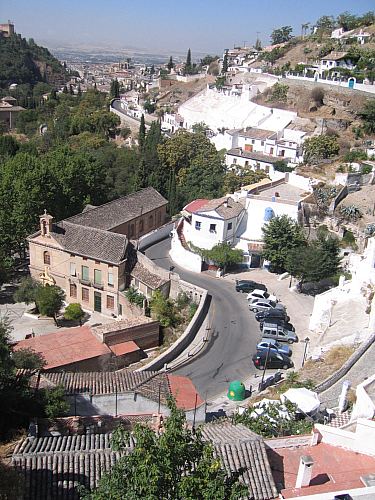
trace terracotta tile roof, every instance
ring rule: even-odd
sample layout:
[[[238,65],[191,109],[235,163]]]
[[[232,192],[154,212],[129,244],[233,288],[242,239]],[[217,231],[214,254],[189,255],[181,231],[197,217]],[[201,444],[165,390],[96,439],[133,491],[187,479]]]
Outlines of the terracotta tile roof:
[[[138,261],[137,261],[134,266],[130,272],[131,275],[149,287],[154,290],[159,288],[167,282],[167,280],[151,272]]]
[[[237,217],[244,211],[244,206],[240,203],[235,201],[230,197],[225,197],[217,199],[210,200],[194,212],[200,214],[211,211],[215,211],[224,219],[229,219]]]
[[[332,492],[364,487],[360,477],[375,471],[375,457],[373,457],[323,443],[313,446],[304,446],[296,448],[281,448],[268,450],[268,456],[275,481],[279,485],[283,498],[292,498],[305,495],[311,495],[326,492]],[[296,490],[295,485],[301,455],[310,455],[314,461],[312,477],[310,485]],[[279,463],[283,464],[281,469]]]
[[[118,452],[112,451],[110,442],[111,433],[97,434],[54,436],[38,438],[27,438],[23,440],[16,446],[12,459],[13,466],[21,472],[25,482],[25,497],[29,500],[37,500],[51,498],[58,498],[62,500],[79,499],[78,486],[83,485],[89,488],[96,487],[101,476],[111,468],[122,455]],[[248,499],[257,500],[270,500],[278,495],[272,479],[263,441],[259,436],[255,436],[248,429],[241,425],[228,424],[210,424],[202,427],[204,439],[213,443],[214,453],[221,461],[222,465],[228,472],[240,471],[240,478],[249,488]],[[129,447],[123,453],[130,454],[134,446],[134,442],[131,438]]]
[[[108,347],[97,340],[92,334],[89,326],[83,326],[65,330],[20,341],[15,347],[15,351],[22,348],[29,348],[37,352],[42,353],[47,362],[46,369],[58,368],[62,366],[107,354],[111,352]]]
[[[117,356],[120,356],[134,352],[139,351],[140,349],[137,344],[133,341],[125,341],[127,342],[117,343],[119,344],[109,346],[111,351]]]
[[[347,52],[332,52],[330,53],[324,57],[321,58],[321,60],[331,60],[335,61],[347,58],[348,54]]]
[[[212,442],[214,447],[215,453],[220,459],[223,465],[228,472],[240,471],[240,480],[249,488],[249,494],[248,499],[257,500],[267,500],[276,498],[278,494],[267,456],[266,448],[263,439],[243,425],[233,425],[228,422],[217,424],[209,424],[202,427],[203,436],[205,440]]]
[[[191,202],[187,205],[185,206],[183,210],[188,211],[186,212],[192,213],[199,209],[206,204],[209,200],[207,199],[198,199]]]
[[[141,215],[166,205],[168,201],[152,187],[148,187],[137,192],[117,199],[110,202],[76,215],[66,220],[70,223],[104,230],[108,231],[117,227]]]
[[[245,158],[251,159],[257,161],[273,164],[281,160],[287,160],[287,158],[283,157],[277,157],[257,152],[254,152],[246,151],[241,148],[234,148],[229,150],[226,154],[232,156],[239,156]]]
[[[239,136],[248,138],[255,139],[265,140],[274,136],[276,136],[276,133],[268,130],[249,127],[239,130]]]
[[[194,409],[196,403],[198,407],[204,403],[204,400],[200,396],[196,390],[192,382],[189,378],[172,374],[168,374],[169,385],[172,394],[175,398],[178,407],[187,410]]]
[[[118,264],[125,259],[128,241],[125,235],[108,231],[105,231],[95,228],[74,224],[67,220],[53,224],[53,230],[50,235],[66,250],[71,253],[90,257],[96,260],[107,262],[114,264]],[[84,213],[92,213],[93,209]]]

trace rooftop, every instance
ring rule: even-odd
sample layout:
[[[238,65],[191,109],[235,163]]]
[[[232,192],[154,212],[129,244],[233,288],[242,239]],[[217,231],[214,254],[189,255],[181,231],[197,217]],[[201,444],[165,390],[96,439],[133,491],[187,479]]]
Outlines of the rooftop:
[[[206,212],[216,211],[218,215],[225,219],[230,219],[239,216],[244,209],[244,206],[240,203],[235,201],[230,197],[224,197],[218,199],[206,200],[202,199],[196,200],[184,207],[184,210],[190,213],[203,214]]]
[[[256,139],[265,140],[272,137],[276,135],[275,132],[258,128],[246,127],[246,128],[239,130],[239,136],[249,138]]]
[[[60,367],[88,359],[94,358],[111,352],[109,348],[94,337],[92,334],[89,326],[83,326],[65,330],[20,341],[15,347],[15,350],[29,348],[37,352],[42,353],[47,363],[45,369],[51,369]]]
[[[327,55],[321,58],[323,60],[331,60],[335,61],[343,59],[347,57],[347,52],[332,52]]]
[[[285,200],[296,202],[296,203],[301,200],[302,196],[306,191],[287,183],[283,183],[276,186],[272,186],[268,188],[263,189],[259,191],[259,196],[264,197],[274,197],[277,192],[279,196],[275,198],[280,201]],[[258,195],[254,195],[255,197]]]
[[[147,286],[154,290],[157,289],[167,282],[167,280],[151,272],[138,261],[137,261],[131,271],[132,276],[140,281]]]
[[[324,443],[320,443],[315,446],[306,446],[295,448],[279,448],[275,450],[269,449],[267,453],[275,481],[280,488],[284,498],[292,498],[305,495],[310,495],[327,492],[345,490],[363,487],[362,476],[375,472],[375,458]],[[301,455],[310,455],[314,461],[312,476],[309,486],[296,489],[295,484]]]
[[[287,160],[287,158],[283,157],[277,157],[257,152],[254,152],[246,151],[241,148],[234,148],[229,150],[226,154],[228,155],[235,156],[239,156],[257,161],[273,164],[281,160]]]
[[[137,344],[133,341],[125,341],[127,342],[123,342],[113,345],[110,346],[110,350],[117,356],[120,356],[134,352],[139,351],[140,349]]]
[[[165,205],[169,202],[153,188],[149,187],[137,192],[117,199],[100,206],[89,209],[66,220],[70,223],[109,231],[133,219]]]

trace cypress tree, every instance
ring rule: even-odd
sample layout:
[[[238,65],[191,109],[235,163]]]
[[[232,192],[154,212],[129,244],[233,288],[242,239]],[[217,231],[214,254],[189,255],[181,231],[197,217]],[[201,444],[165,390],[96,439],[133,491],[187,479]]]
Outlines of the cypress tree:
[[[139,140],[138,138],[139,143],[140,151],[141,149],[141,154],[143,154],[143,148],[145,140],[146,132],[145,122],[144,115],[142,114],[140,123],[139,132]]]
[[[185,65],[185,74],[191,74],[192,67],[191,60],[191,49],[189,48],[187,53],[187,57]]]
[[[168,63],[167,66],[167,67],[170,72],[173,69],[174,65],[173,60],[171,55]]]
[[[226,50],[223,61],[222,74],[226,73],[228,70],[228,51]]]
[[[78,92],[77,94],[80,98],[82,96],[82,92],[80,84],[78,84]]]

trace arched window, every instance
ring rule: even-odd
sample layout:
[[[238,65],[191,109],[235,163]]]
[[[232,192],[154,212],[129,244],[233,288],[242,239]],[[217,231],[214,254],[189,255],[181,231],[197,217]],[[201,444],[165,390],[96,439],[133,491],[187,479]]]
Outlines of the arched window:
[[[45,251],[43,255],[44,259],[44,264],[49,265],[51,264],[50,253],[47,251]]]

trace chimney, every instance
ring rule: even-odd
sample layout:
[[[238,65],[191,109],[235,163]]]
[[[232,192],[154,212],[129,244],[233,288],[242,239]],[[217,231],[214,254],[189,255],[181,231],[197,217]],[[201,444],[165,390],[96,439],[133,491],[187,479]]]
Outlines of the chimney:
[[[228,199],[226,199],[223,204],[223,205],[226,209],[228,206]]]
[[[313,464],[314,466],[314,461],[312,457],[308,455],[304,456],[301,456],[300,461],[295,487],[296,488],[300,488],[309,486],[312,474]]]

